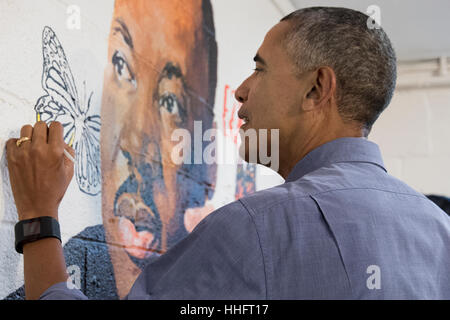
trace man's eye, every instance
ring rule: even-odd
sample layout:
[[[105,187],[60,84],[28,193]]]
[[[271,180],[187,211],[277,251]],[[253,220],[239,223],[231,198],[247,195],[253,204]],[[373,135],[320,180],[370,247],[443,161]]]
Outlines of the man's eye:
[[[171,93],[165,93],[160,97],[159,102],[160,107],[164,107],[170,114],[179,114],[180,111],[179,102],[175,94]]]
[[[185,117],[186,117],[185,112],[185,106],[183,105],[175,94],[170,92],[165,92],[165,93],[161,95],[158,102],[160,107],[160,108],[164,108],[170,114],[176,116],[176,119],[177,117],[179,121],[184,121]]]
[[[257,68],[252,69],[256,72],[254,73],[257,73],[263,70],[259,68]]]
[[[134,77],[134,75],[131,71],[129,66],[123,54],[119,51],[115,51],[115,52],[112,58],[112,63],[114,67],[115,71],[115,73],[119,81],[123,81],[125,80],[129,82],[135,87],[136,87],[136,81]]]

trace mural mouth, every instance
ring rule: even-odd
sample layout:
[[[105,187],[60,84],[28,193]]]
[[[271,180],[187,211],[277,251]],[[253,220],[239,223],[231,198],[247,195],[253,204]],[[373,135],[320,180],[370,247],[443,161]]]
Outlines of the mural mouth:
[[[115,215],[119,217],[119,235],[121,243],[125,246],[127,253],[139,259],[144,259],[148,257],[153,253],[159,249],[159,237],[157,236],[160,231],[154,229],[158,224],[157,217],[150,207],[143,203],[138,195],[129,193],[123,193],[118,198],[115,210]]]
[[[154,200],[153,188],[154,184],[159,184],[164,183],[162,175],[162,168],[160,163],[156,164],[142,163],[138,166],[134,166],[129,164],[132,173],[122,184],[117,191],[115,197],[113,210],[114,216],[119,217],[118,230],[119,240],[132,261],[140,267],[143,265],[143,260],[155,255],[160,256],[161,250],[162,222]],[[124,152],[125,156],[131,161],[131,158],[129,153]]]

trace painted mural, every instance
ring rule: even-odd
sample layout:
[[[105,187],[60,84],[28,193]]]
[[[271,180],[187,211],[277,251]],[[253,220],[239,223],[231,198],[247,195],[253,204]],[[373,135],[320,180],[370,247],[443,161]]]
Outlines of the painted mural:
[[[178,128],[194,132],[194,121],[201,121],[203,132],[216,126],[214,119],[214,107],[217,79],[217,47],[212,7],[209,0],[176,1],[158,0],[135,1],[116,0],[109,36],[107,62],[104,74],[101,113],[101,131],[99,115],[88,115],[91,94],[79,93],[62,46],[51,26],[43,30],[43,48],[44,66],[42,85],[46,95],[38,99],[35,109],[38,118],[47,121],[57,120],[63,122],[66,142],[73,145],[77,153],[77,182],[81,191],[90,195],[101,193],[103,223],[86,228],[67,242],[63,248],[67,266],[77,266],[81,273],[80,289],[91,299],[115,299],[124,297],[145,265],[152,262],[189,234],[202,219],[216,209],[210,201],[216,192],[217,164],[174,163],[170,156],[176,143],[171,140],[171,133]],[[232,91],[227,85],[221,118],[225,136],[233,135],[233,142],[237,144],[237,130],[240,124],[236,114],[239,106],[231,97]],[[244,163],[237,166],[235,199],[255,191],[255,166]],[[6,299],[23,299],[24,291],[22,287],[9,295]],[[206,148],[207,142],[202,141],[202,148]]]
[[[145,264],[158,257],[187,235],[183,213],[189,208],[201,208],[213,194],[217,166],[204,164],[174,164],[171,158],[172,149],[177,143],[171,141],[171,133],[179,127],[194,132],[194,121],[202,121],[202,131],[213,127],[213,108],[216,84],[217,54],[211,4],[206,1],[131,1],[117,0],[115,6],[109,41],[108,60],[111,62],[105,71],[102,108],[101,152],[103,181],[102,198],[102,210],[106,239],[110,243],[109,250],[119,297],[123,297],[129,290]]]

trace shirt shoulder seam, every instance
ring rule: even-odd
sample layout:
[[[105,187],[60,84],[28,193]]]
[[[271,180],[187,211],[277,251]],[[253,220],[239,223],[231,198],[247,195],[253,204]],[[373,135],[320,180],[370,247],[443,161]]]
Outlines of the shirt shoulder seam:
[[[267,207],[263,208],[264,211],[270,210],[272,208],[278,205],[287,201],[291,201],[296,199],[307,198],[325,193],[327,193],[335,191],[356,190],[375,190],[389,193],[406,195],[411,196],[422,198],[426,197],[422,195],[411,194],[413,193],[398,192],[390,190],[376,188],[366,187],[352,187],[350,188],[342,188],[332,189],[321,191],[318,192],[305,194],[300,196],[290,197],[280,200]]]

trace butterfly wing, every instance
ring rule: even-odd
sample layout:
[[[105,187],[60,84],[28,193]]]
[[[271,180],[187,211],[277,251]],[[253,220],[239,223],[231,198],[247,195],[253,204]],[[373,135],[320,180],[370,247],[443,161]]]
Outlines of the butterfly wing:
[[[75,172],[77,181],[81,189],[86,193],[93,195],[99,194],[101,187],[100,154],[99,142],[98,135],[100,131],[100,116],[90,116],[86,118],[86,127],[83,131],[80,140],[75,142],[76,155],[77,159],[77,164]]]
[[[40,116],[40,120],[43,121],[48,122],[55,121],[58,116],[62,114],[64,114],[64,112],[59,106],[53,99],[50,95],[46,95],[39,98],[36,104],[35,109],[39,114]]]
[[[85,106],[81,106],[80,100],[75,82],[63,48],[54,31],[49,27],[45,27],[43,31],[43,63],[42,86],[44,90],[47,94],[39,98],[35,106],[35,110],[37,114],[37,119],[48,123],[52,121],[58,121],[62,123],[64,130],[64,141],[70,145],[73,145],[76,152],[76,179],[79,185],[81,191],[93,195],[98,194],[101,188],[100,159],[99,139],[98,137],[100,129],[100,116],[95,116],[85,117],[89,108],[92,93]]]
[[[63,124],[65,141],[69,142],[70,137],[68,131],[73,132],[77,113],[78,93],[75,84],[74,79],[61,44],[52,29],[46,26],[43,31],[42,39],[43,45],[43,63],[42,86],[47,94],[38,99],[35,108],[38,120],[49,122],[57,120]]]
[[[73,76],[63,48],[59,40],[53,30],[49,27],[45,27],[43,31],[43,56],[44,60],[42,82],[43,89],[48,93],[64,108],[71,114],[75,116],[79,116],[79,97]]]

